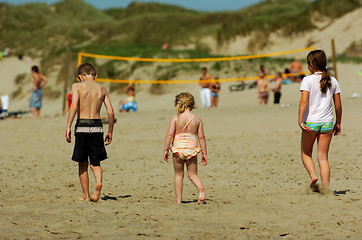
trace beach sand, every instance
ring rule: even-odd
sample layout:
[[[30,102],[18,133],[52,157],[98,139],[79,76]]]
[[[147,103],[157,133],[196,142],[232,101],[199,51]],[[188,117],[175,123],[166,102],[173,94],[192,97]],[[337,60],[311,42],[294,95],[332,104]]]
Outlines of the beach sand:
[[[183,205],[174,204],[173,165],[162,160],[164,139],[170,119],[176,113],[173,106],[174,96],[181,91],[189,91],[196,97],[199,107],[199,85],[172,85],[167,88],[168,93],[160,96],[151,95],[145,90],[138,93],[139,112],[132,114],[116,114],[117,120],[112,144],[106,148],[110,157],[102,163],[104,174],[102,198],[98,203],[82,202],[76,199],[81,193],[76,163],[71,160],[73,145],[65,142],[66,116],[53,116],[61,105],[58,101],[45,101],[41,119],[35,120],[28,119],[29,115],[25,115],[20,119],[8,119],[0,121],[0,164],[0,224],[1,239],[204,239],[361,239],[362,220],[361,188],[362,130],[360,126],[362,119],[362,98],[350,99],[353,92],[362,93],[362,79],[356,75],[359,65],[341,64],[339,70],[343,109],[342,135],[333,138],[330,150],[331,179],[330,192],[324,195],[308,190],[308,175],[300,160],[300,130],[297,124],[297,113],[299,97],[299,84],[284,85],[281,102],[289,107],[276,106],[270,103],[266,106],[257,106],[256,89],[230,93],[227,88],[228,84],[223,84],[220,96],[220,106],[216,109],[195,109],[195,113],[203,119],[207,142],[209,163],[205,168],[199,164],[199,174],[204,184],[207,196],[206,204],[197,204],[197,190],[185,176],[184,180]],[[90,189],[95,187],[94,179],[90,171]],[[111,96],[115,109],[119,100],[117,96]]]

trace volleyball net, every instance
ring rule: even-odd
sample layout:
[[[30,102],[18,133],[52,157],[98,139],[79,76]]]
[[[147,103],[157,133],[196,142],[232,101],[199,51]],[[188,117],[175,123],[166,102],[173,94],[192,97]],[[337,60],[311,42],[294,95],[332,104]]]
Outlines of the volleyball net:
[[[225,57],[209,58],[194,58],[186,59],[164,58],[151,58],[129,57],[117,56],[103,55],[90,53],[78,52],[78,66],[82,64],[83,57],[113,60],[127,61],[150,62],[179,63],[202,62],[211,62],[232,61],[262,58],[285,55],[295,53],[314,50],[317,49],[313,46],[304,48],[291,50],[272,53],[252,55],[240,56]],[[163,80],[137,80],[115,79],[97,78],[96,81],[101,82],[125,83],[146,84],[176,84],[199,83],[201,80],[171,80],[167,79]],[[259,76],[254,76],[252,77],[231,78],[217,79],[221,82],[234,82],[251,80],[255,80],[259,78]],[[284,76],[290,76],[301,75],[309,73],[309,71],[305,71],[297,73],[281,74]],[[211,79],[209,80],[203,80],[203,82],[212,82],[216,80]],[[266,78],[271,78],[275,77],[275,75],[267,75]]]

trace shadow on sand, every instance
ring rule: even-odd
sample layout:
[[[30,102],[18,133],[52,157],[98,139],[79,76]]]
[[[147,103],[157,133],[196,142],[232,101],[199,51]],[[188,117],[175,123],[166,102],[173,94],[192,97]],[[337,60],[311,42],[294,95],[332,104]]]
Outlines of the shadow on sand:
[[[180,202],[183,204],[198,203],[198,199],[193,199],[195,200],[185,201]],[[200,203],[201,204],[206,204],[206,201],[211,201],[213,200],[209,199],[206,198],[204,202]]]
[[[115,197],[110,196],[106,195],[102,196],[101,199],[105,201],[110,200],[118,201],[116,200],[126,198],[130,198],[132,197],[131,195],[127,195]]]

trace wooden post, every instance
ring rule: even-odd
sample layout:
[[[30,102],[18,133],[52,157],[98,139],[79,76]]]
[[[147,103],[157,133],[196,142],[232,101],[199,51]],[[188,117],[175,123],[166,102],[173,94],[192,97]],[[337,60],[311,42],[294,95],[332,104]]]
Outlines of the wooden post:
[[[334,39],[331,39],[332,51],[333,66],[334,70],[334,76],[337,80],[338,79],[337,70],[337,61],[335,49],[335,44]]]
[[[67,106],[66,104],[67,100],[67,93],[68,83],[71,61],[72,55],[71,57],[71,52],[68,48],[65,58],[64,56],[64,60],[65,60],[58,77],[64,81],[63,92],[63,97],[62,112],[64,112],[66,110]]]
[[[78,53],[78,57],[77,66],[78,67],[81,65],[82,61],[82,54],[80,53]]]

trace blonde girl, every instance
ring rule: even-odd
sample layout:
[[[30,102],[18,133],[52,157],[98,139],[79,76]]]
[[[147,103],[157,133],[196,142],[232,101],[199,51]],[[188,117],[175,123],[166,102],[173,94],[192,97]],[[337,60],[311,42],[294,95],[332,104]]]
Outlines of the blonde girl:
[[[194,97],[190,93],[184,92],[177,95],[175,99],[175,103],[177,114],[171,120],[165,141],[164,150],[164,160],[168,162],[170,149],[173,153],[173,162],[175,175],[174,182],[176,197],[176,203],[181,203],[182,199],[182,195],[184,172],[185,165],[186,165],[188,177],[192,183],[196,186],[199,194],[198,198],[200,202],[204,202],[206,197],[205,190],[201,180],[197,173],[197,153],[202,152],[201,162],[205,167],[207,164],[207,158],[206,141],[204,133],[202,120],[197,116],[191,112],[195,107]],[[200,147],[199,149],[197,139],[199,141],[201,149]],[[172,142],[172,148],[170,146]]]
[[[308,67],[312,75],[303,78],[300,89],[301,93],[298,121],[299,125],[302,130],[301,145],[301,157],[304,165],[310,177],[310,187],[313,188],[318,180],[312,156],[313,144],[317,138],[318,150],[317,157],[320,169],[320,174],[323,186],[328,186],[330,181],[330,169],[328,159],[329,148],[333,133],[338,136],[341,132],[341,127],[342,109],[339,84],[335,78],[330,76],[330,72],[326,67],[327,63],[327,59],[323,50],[316,50],[309,53],[307,57]],[[334,103],[336,116],[335,124],[333,126],[333,113],[332,98]]]

